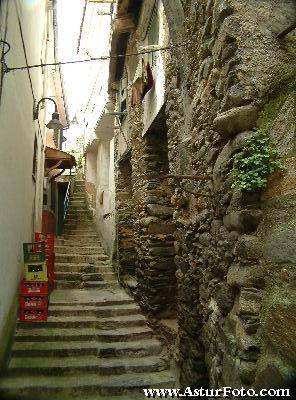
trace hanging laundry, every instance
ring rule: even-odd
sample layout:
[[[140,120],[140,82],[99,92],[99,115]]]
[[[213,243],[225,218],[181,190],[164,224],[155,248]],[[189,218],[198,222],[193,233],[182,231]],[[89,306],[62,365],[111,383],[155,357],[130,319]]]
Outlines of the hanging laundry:
[[[146,64],[143,58],[137,68],[135,75],[134,81],[132,85],[132,95],[131,102],[133,107],[138,104],[140,104],[143,99],[148,92],[154,85],[154,81],[152,71],[149,62]]]
[[[150,66],[149,62],[147,62],[147,64],[145,66],[145,84],[142,95],[142,101],[143,99],[147,93],[151,90],[154,85],[154,80],[151,67]]]
[[[141,102],[144,85],[144,84],[141,78],[138,78],[132,85],[132,92],[131,103],[132,107],[133,107]]]

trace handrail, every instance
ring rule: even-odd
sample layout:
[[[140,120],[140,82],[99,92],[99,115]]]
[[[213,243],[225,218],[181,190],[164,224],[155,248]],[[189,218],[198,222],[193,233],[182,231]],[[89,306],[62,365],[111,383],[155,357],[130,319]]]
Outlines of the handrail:
[[[71,190],[71,180],[68,184],[68,185],[64,201],[64,205],[63,208],[64,210],[62,222],[62,230],[64,229],[64,225],[67,214],[68,213],[69,205]]]

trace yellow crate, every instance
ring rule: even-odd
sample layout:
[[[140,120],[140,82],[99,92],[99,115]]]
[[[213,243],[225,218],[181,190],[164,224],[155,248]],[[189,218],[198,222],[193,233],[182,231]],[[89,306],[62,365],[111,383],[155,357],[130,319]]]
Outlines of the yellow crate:
[[[29,262],[31,263],[25,263],[24,266],[24,277],[26,281],[46,281],[48,280],[47,275],[47,269],[46,262],[37,262],[39,263],[33,262]]]

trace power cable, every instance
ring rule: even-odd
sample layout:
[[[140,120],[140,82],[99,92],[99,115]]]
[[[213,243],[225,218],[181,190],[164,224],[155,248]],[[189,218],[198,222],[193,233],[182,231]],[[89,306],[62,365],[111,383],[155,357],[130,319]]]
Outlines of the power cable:
[[[58,62],[29,65],[17,67],[7,67],[6,72],[29,69],[48,66],[52,66],[72,64],[83,63],[95,61],[103,61],[113,59],[129,57],[153,53],[160,51],[167,51],[179,47],[185,46],[190,42],[188,41],[182,42],[178,44],[170,45],[154,49],[131,53],[115,55],[104,56],[98,57],[92,57],[88,59],[71,61]]]
[[[80,47],[82,36],[82,34],[84,23],[86,12],[88,1],[89,0],[85,0],[85,4],[84,5],[82,18],[80,27],[80,31],[78,40],[77,49],[77,54],[79,54]]]

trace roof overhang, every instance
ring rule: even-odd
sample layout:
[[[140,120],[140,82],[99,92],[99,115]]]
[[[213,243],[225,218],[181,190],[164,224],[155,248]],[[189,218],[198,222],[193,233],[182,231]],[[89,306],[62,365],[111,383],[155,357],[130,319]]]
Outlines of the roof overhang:
[[[76,161],[74,157],[72,155],[62,151],[50,147],[46,147],[45,152],[45,164],[46,168],[51,169],[71,169],[76,166]]]
[[[119,0],[118,5],[117,14],[114,20],[112,28],[113,30],[111,43],[111,60],[109,70],[109,89],[110,93],[114,89],[113,84],[121,79],[123,72],[125,61],[125,57],[112,58],[121,55],[125,55],[129,38],[131,32],[135,31],[137,24],[143,0]]]
[[[114,134],[114,129],[116,128],[115,123],[114,106],[112,103],[108,103],[105,108],[100,118],[96,127],[95,133],[97,138],[100,140],[110,140],[113,138]]]

